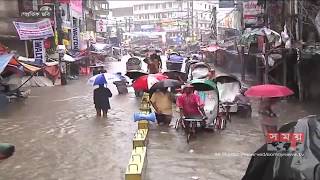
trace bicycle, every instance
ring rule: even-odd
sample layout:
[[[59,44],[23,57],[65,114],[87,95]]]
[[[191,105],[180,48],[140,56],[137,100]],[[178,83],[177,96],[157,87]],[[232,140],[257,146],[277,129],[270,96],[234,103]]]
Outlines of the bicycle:
[[[203,123],[205,119],[206,118],[188,118],[182,117],[176,121],[175,128],[176,129],[178,130],[179,127],[182,127],[184,129],[187,136],[187,143],[189,144],[191,137],[196,135],[196,129],[198,126],[199,123],[202,127],[204,125]]]
[[[220,109],[221,109],[217,115],[217,116],[214,123],[215,125],[215,129],[222,130],[226,129],[227,123],[228,120],[231,124],[231,112],[230,114],[231,103],[226,102],[218,104]]]
[[[232,103],[228,102],[223,102],[219,105],[221,105],[222,112],[224,112],[224,113],[223,115],[227,118],[225,119],[231,123],[231,115],[230,111]]]

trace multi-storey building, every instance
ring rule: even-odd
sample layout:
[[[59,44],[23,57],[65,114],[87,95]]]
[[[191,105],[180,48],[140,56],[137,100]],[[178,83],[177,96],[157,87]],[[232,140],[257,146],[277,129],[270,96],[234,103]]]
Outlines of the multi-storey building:
[[[134,5],[133,10],[134,21],[133,21],[136,31],[154,31],[161,29],[166,31],[169,37],[174,37],[178,35],[188,36],[195,35],[200,35],[202,31],[206,31],[210,29],[211,15],[212,8],[215,7],[216,4],[211,1],[180,1],[166,1],[142,2],[138,4]]]
[[[125,32],[129,32],[133,31],[133,7],[124,7],[122,8],[117,8],[111,9],[110,24],[114,25],[118,28],[122,29]]]

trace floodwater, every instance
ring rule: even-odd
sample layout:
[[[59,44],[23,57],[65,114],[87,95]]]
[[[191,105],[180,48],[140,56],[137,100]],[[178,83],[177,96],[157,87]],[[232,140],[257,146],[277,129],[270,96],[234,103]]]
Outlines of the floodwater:
[[[137,128],[137,124],[133,122],[132,117],[133,113],[138,111],[139,99],[135,98],[133,91],[126,95],[117,95],[116,89],[113,85],[109,86],[114,95],[111,99],[111,108],[107,118],[96,118],[92,97],[92,88],[86,84],[87,77],[83,77],[79,80],[69,81],[69,85],[44,88],[36,88],[32,90],[32,95],[24,101],[13,103],[4,113],[0,114],[0,142],[7,142],[16,145],[16,153],[9,159],[0,162],[0,180],[7,180],[123,180],[126,168],[132,148],[132,138]],[[232,122],[225,131],[215,133],[207,132],[200,133],[188,145],[183,132],[170,128],[152,125],[149,137],[146,176],[146,180],[185,180],[189,179],[212,180],[237,180],[242,178],[249,161],[250,157],[240,153],[252,153],[263,143],[263,139],[259,124],[256,119],[257,115],[254,113],[251,119],[232,118]],[[281,110],[282,123],[295,120],[309,114],[316,113],[316,106],[310,106],[293,102],[281,102]],[[107,63],[107,68],[109,72],[125,71],[125,61]]]

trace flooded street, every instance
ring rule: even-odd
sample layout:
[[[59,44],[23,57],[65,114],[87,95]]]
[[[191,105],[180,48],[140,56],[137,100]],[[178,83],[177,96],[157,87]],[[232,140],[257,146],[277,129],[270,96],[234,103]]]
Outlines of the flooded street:
[[[0,162],[0,180],[96,180],[100,179],[113,180],[123,180],[126,168],[132,149],[132,138],[137,129],[137,124],[132,120],[133,113],[138,111],[140,100],[135,97],[132,89],[125,95],[118,95],[115,85],[108,85],[113,93],[111,100],[111,108],[106,119],[96,118],[93,104],[92,93],[93,88],[86,84],[88,77],[81,77],[80,80],[72,81],[66,86],[61,86],[42,88],[34,88],[30,97],[22,102],[13,103],[5,113],[0,114],[0,141],[16,145],[16,153],[9,159]],[[225,131],[212,133],[208,132],[201,133],[188,145],[183,132],[171,128],[152,126],[149,136],[147,174],[147,180],[186,180],[198,177],[201,180],[239,180],[244,174],[250,158],[249,156],[232,155],[228,156],[217,154],[222,152],[239,153],[252,153],[263,143],[263,139],[259,124],[254,113],[252,119],[242,119],[234,117]],[[317,112],[316,106],[301,104],[294,102],[283,102],[280,106],[282,123],[292,121]],[[107,63],[108,72],[125,71],[125,61]]]

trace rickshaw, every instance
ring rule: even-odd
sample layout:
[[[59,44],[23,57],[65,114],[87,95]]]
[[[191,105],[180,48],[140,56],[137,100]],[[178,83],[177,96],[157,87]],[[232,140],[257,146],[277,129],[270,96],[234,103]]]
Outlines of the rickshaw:
[[[181,71],[181,70],[183,63],[183,57],[178,53],[172,53],[168,55],[166,62],[166,66],[167,70],[172,70]]]
[[[188,58],[187,58],[185,62],[185,70],[184,70],[187,75],[189,75],[190,71],[192,65],[201,62],[198,60],[192,60]]]
[[[134,81],[141,76],[148,74],[142,70],[142,62],[139,58],[135,57],[130,57],[126,63],[126,69],[127,71],[125,75],[127,76]],[[135,93],[136,97],[142,97],[143,93],[142,91],[136,91],[135,89]]]
[[[217,84],[217,85],[219,92],[219,96],[221,107],[225,107],[224,108],[220,110],[225,111],[226,111],[228,120],[231,121],[231,114],[229,113],[234,113],[238,111],[237,103],[235,103],[233,102],[235,98],[240,91],[241,87],[241,83],[238,79],[238,78],[232,75],[225,74],[221,74],[216,77],[215,81]]]
[[[211,69],[211,67],[206,63],[202,62],[199,62],[192,64],[189,71],[188,75],[188,79],[190,80],[197,79],[203,79],[207,78],[208,75]]]
[[[204,103],[204,110],[207,117],[206,121],[206,125],[204,128],[213,130],[218,127],[216,127],[216,121],[219,111],[218,104],[219,106],[219,99],[218,90],[216,85],[214,81],[203,79],[196,79],[191,81],[191,83],[194,87],[196,91],[196,92]],[[176,123],[175,127],[177,128],[181,125],[184,129],[186,133],[187,137],[187,143],[189,143],[191,137],[195,137],[198,128],[202,127],[203,118],[186,118],[184,119],[179,119]],[[188,127],[185,125],[188,124]]]

